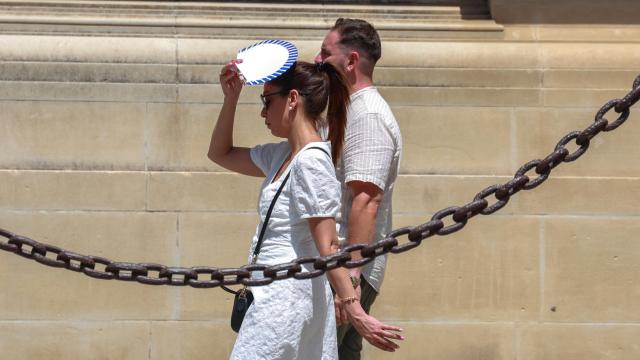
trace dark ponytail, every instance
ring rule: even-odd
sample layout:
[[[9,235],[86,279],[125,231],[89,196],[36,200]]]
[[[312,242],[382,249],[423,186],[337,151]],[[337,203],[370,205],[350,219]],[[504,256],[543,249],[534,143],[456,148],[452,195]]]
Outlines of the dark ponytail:
[[[327,72],[329,83],[329,101],[327,113],[327,122],[329,130],[328,135],[328,140],[330,140],[332,145],[332,156],[335,165],[340,156],[343,146],[347,117],[347,105],[349,104],[350,94],[348,84],[346,79],[342,72],[332,65],[328,63],[322,63],[320,70]]]
[[[314,121],[317,129],[324,124],[321,114],[327,108],[326,124],[328,128],[328,139],[331,143],[333,163],[336,164],[341,154],[343,146],[346,124],[347,107],[349,103],[349,86],[345,76],[339,69],[328,63],[322,63],[314,64],[306,62],[297,62],[283,74],[270,82],[282,89],[296,89],[303,98],[305,115]]]

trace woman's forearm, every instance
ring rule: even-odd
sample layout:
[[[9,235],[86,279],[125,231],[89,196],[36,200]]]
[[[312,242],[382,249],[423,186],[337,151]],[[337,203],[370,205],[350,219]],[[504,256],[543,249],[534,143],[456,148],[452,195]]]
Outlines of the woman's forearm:
[[[214,162],[222,156],[226,155],[233,147],[233,131],[234,121],[237,104],[237,99],[235,102],[231,99],[225,98],[212,134],[208,155],[209,158]]]
[[[340,267],[327,272],[327,277],[338,298],[339,301],[343,302],[347,311],[352,316],[362,313],[364,313],[357,298],[357,293],[352,284],[349,271],[346,268]],[[339,251],[336,232],[335,231],[335,220],[331,218],[323,219],[309,219],[310,227],[315,240],[318,251],[321,256],[329,256]]]

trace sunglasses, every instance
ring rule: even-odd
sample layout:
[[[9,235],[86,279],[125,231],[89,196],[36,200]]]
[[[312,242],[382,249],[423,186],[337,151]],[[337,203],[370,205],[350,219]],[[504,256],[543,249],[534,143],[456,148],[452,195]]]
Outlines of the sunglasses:
[[[266,110],[267,107],[268,109],[269,101],[267,101],[267,98],[274,95],[282,95],[287,93],[292,89],[286,89],[275,92],[274,92],[267,94],[260,94],[260,98]]]

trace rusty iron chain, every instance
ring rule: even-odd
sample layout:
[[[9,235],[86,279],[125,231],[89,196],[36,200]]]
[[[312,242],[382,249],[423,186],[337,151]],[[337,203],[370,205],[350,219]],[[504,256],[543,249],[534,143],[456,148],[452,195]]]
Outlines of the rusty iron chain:
[[[390,253],[401,253],[419,246],[424,239],[437,235],[444,236],[461,230],[472,217],[479,215],[490,215],[504,207],[515,194],[522,190],[532,190],[547,180],[553,169],[562,163],[575,161],[585,153],[589,146],[590,140],[601,132],[614,130],[625,122],[629,116],[631,107],[640,100],[640,74],[634,81],[631,91],[621,99],[615,99],[608,102],[597,112],[594,122],[582,131],[573,131],[561,138],[552,152],[543,159],[530,160],[519,168],[512,179],[505,183],[492,185],[478,192],[471,202],[464,205],[447,207],[435,213],[430,220],[422,224],[394,230],[378,243],[350,245],[331,255],[323,257],[305,257],[277,265],[249,264],[236,268],[194,267],[190,268],[174,267],[151,263],[115,262],[102,257],[78,254],[52,245],[45,244],[0,228],[0,249],[38,262],[48,266],[68,269],[98,279],[130,281],[153,285],[190,286],[196,288],[211,288],[232,285],[263,286],[282,279],[307,279],[321,276],[327,271],[340,267],[353,268],[362,266],[372,261],[375,257]],[[612,109],[620,115],[611,123],[603,117]],[[360,250],[362,258],[354,261],[350,253]],[[578,148],[572,152],[565,147],[573,140]],[[408,241],[401,243],[397,240],[402,236],[407,236]],[[453,223],[445,226],[444,219],[449,217]],[[490,205],[487,199],[492,195],[496,200]],[[534,172],[533,177],[527,176],[528,172]],[[304,265],[313,269],[307,271]],[[255,277],[254,273],[263,273]]]

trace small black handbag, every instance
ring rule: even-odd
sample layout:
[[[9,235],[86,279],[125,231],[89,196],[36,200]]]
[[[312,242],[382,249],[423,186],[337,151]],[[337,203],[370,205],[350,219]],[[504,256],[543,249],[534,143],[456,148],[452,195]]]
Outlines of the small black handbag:
[[[238,332],[241,326],[246,312],[253,301],[253,296],[251,291],[245,287],[235,293],[235,294],[231,317],[231,327],[233,331]]]

